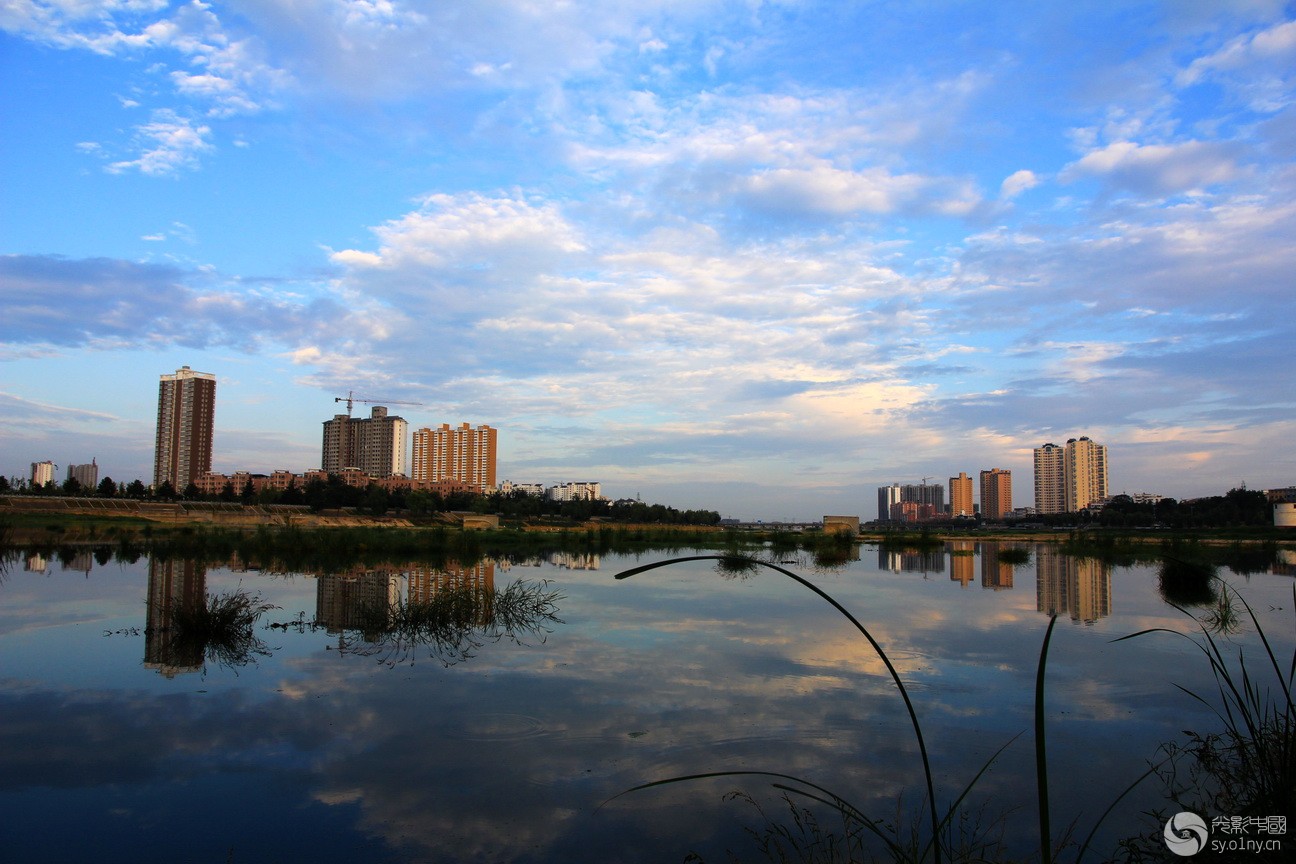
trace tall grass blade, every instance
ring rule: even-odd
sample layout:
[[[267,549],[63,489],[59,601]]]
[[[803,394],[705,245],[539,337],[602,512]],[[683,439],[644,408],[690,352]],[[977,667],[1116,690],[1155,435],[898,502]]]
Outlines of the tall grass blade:
[[[1039,819],[1040,859],[1042,864],[1052,864],[1052,848],[1048,788],[1047,763],[1045,735],[1045,676],[1048,651],[1052,635],[1057,619],[1057,614],[1051,616],[1042,646],[1037,669],[1035,696],[1035,740]]]
[[[806,579],[777,565],[749,557],[750,564],[767,567],[791,579],[821,597],[846,618],[868,641],[887,669],[899,691],[909,716],[921,757],[929,806],[932,836],[937,838],[939,831],[939,820],[937,815],[932,772],[929,757],[916,711],[907,690],[894,665],[882,647],[862,623],[833,597]],[[615,578],[619,580],[660,568],[690,561],[711,560],[733,563],[735,555],[697,555],[674,558],[650,563],[626,570],[616,574]],[[940,844],[936,843],[933,848],[935,864],[941,864],[942,858]]]

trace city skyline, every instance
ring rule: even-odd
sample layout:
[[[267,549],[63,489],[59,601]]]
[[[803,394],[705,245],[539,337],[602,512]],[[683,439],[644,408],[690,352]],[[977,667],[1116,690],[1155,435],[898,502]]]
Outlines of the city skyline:
[[[874,490],[898,478],[950,477],[995,465],[1027,478],[1036,446],[1083,432],[1119,454],[1110,494],[1150,491],[1181,499],[1293,483],[1296,375],[1287,359],[1296,333],[1296,169],[1296,20],[1282,2],[1084,4],[1077,8],[971,2],[940,9],[900,2],[535,4],[486,0],[461,13],[410,3],[168,2],[73,4],[34,0],[0,11],[5,204],[0,220],[0,474],[26,477],[32,463],[98,464],[101,477],[150,480],[157,373],[189,365],[220,377],[213,471],[304,469],[320,459],[319,423],[345,394],[397,405],[413,430],[449,418],[479,418],[500,429],[499,475],[516,479],[598,477],[609,494],[774,521],[874,511]]]

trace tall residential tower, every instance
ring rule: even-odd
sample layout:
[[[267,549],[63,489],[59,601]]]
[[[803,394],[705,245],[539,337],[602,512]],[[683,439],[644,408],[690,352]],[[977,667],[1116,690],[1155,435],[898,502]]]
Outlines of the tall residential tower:
[[[973,502],[973,492],[972,479],[963,471],[958,476],[949,478],[950,508],[950,515],[954,517],[972,517],[975,513]]]
[[[1065,493],[1067,510],[1073,512],[1082,510],[1092,502],[1106,500],[1108,492],[1107,448],[1085,437],[1067,440],[1065,454]]]
[[[1108,498],[1108,479],[1107,448],[1086,437],[1068,439],[1065,448],[1049,443],[1034,449],[1035,508],[1038,513],[1046,514],[1081,511],[1091,503]]]
[[[1050,442],[1034,449],[1034,491],[1035,511],[1040,514],[1052,514],[1066,512],[1065,484],[1065,452],[1063,448]]]
[[[989,470],[982,470],[979,474],[981,515],[983,519],[1001,519],[1013,511],[1012,496],[1011,471],[1007,469],[994,468]]]
[[[211,470],[216,377],[209,373],[195,372],[186,365],[172,374],[162,374],[160,378],[153,481],[155,488],[168,481],[176,492],[182,492],[190,483]]]
[[[467,423],[463,423],[454,429],[444,423],[437,429],[425,428],[415,431],[413,439],[412,478],[417,481],[437,481],[452,480],[461,482],[478,491],[483,491],[496,486],[497,430],[488,425],[480,425],[474,429]]]
[[[370,418],[353,418],[348,414],[338,414],[331,420],[323,422],[321,469],[328,473],[336,474],[347,468],[358,468],[368,476],[382,478],[405,474],[407,422],[401,417],[388,415],[388,409],[383,406],[373,406]]]

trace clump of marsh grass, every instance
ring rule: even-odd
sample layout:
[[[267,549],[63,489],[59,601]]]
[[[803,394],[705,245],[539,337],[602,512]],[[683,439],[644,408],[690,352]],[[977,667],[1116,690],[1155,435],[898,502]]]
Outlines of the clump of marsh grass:
[[[201,603],[175,605],[167,632],[174,650],[182,656],[202,656],[206,662],[213,662],[222,667],[235,668],[254,662],[256,657],[270,655],[265,643],[254,634],[254,626],[262,614],[278,607],[264,602],[260,595],[238,590],[223,594],[207,594]]]
[[[1232,586],[1220,581],[1220,596],[1230,598],[1200,618],[1180,606],[1175,606],[1197,624],[1197,636],[1166,628],[1150,628],[1122,638],[1129,639],[1155,633],[1168,633],[1191,641],[1210,665],[1216,687],[1215,694],[1202,694],[1178,685],[1174,686],[1210,709],[1222,724],[1222,731],[1202,733],[1186,729],[1187,745],[1169,744],[1162,749],[1168,754],[1158,772],[1174,805],[1198,813],[1219,813],[1241,817],[1291,815],[1296,812],[1296,702],[1292,701],[1296,672],[1296,647],[1289,658],[1279,658],[1251,606]],[[1242,630],[1240,607],[1253,626],[1260,650],[1260,658],[1248,657],[1242,646],[1230,643],[1230,636]],[[1140,842],[1131,840],[1129,849],[1137,849]],[[1155,837],[1144,845],[1155,848]],[[1296,608],[1296,585],[1292,605]]]
[[[1175,606],[1206,605],[1216,601],[1215,585],[1217,577],[1217,567],[1204,557],[1178,553],[1167,553],[1161,560],[1158,571],[1158,586],[1165,601]]]
[[[468,585],[447,586],[436,591],[427,600],[384,602],[362,606],[358,635],[343,639],[342,650],[362,656],[369,656],[388,666],[415,662],[422,647],[447,666],[469,659],[485,644],[506,639],[522,645],[532,640],[543,642],[556,624],[563,623],[557,614],[561,593],[551,588],[548,580],[533,582],[518,580],[501,589]]]
[[[997,559],[999,562],[1015,566],[1019,566],[1029,564],[1031,560],[1031,554],[1030,550],[1022,546],[1008,546],[999,550],[997,554]]]

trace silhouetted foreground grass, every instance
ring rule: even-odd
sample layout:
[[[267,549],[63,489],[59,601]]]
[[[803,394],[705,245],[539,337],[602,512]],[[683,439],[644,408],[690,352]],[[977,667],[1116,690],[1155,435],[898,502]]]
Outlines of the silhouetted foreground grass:
[[[1048,650],[1057,616],[1050,617],[1036,669],[1034,738],[1037,781],[1034,797],[1038,815],[1039,864],[1084,860],[1102,822],[1136,786],[1156,775],[1165,784],[1167,800],[1180,810],[1241,816],[1292,816],[1296,791],[1296,708],[1292,700],[1296,652],[1280,661],[1253,610],[1235,589],[1223,582],[1209,596],[1230,598],[1200,618],[1179,607],[1198,626],[1199,637],[1160,628],[1129,634],[1116,642],[1162,631],[1193,640],[1209,664],[1218,686],[1215,695],[1185,691],[1214,711],[1223,730],[1209,733],[1188,732],[1188,745],[1165,744],[1164,755],[1115,798],[1082,842],[1073,841],[1070,829],[1056,836],[1051,823],[1045,705]],[[767,813],[755,797],[739,790],[725,797],[748,802],[757,812],[762,826],[749,830],[758,857],[777,862],[854,862],[880,859],[898,862],[979,862],[1011,860],[1002,839],[1003,816],[968,808],[968,797],[984,773],[1015,738],[1005,743],[948,803],[938,801],[920,720],[906,687],[887,654],[863,624],[824,590],[781,566],[732,554],[698,555],[659,561],[620,572],[618,580],[687,561],[715,560],[721,574],[747,573],[766,566],[810,589],[850,621],[882,660],[908,712],[920,755],[925,794],[918,806],[906,812],[899,801],[894,816],[865,813],[842,795],[804,778],[776,771],[734,771],[702,772],[659,779],[630,788],[616,797],[668,785],[718,777],[761,778],[781,792],[788,812],[783,819]],[[1148,861],[1167,859],[1167,848],[1161,837],[1166,814],[1155,813],[1148,834],[1125,839],[1105,860]],[[1244,608],[1264,650],[1258,666],[1238,646],[1234,660],[1218,639],[1240,628],[1235,604]],[[1199,565],[1166,559],[1161,577],[1201,579],[1204,572]],[[1246,861],[1286,860],[1281,849],[1267,858],[1248,851]],[[825,822],[815,805],[831,814]],[[744,859],[730,850],[732,863]],[[1213,566],[1205,577],[1215,580]]]

